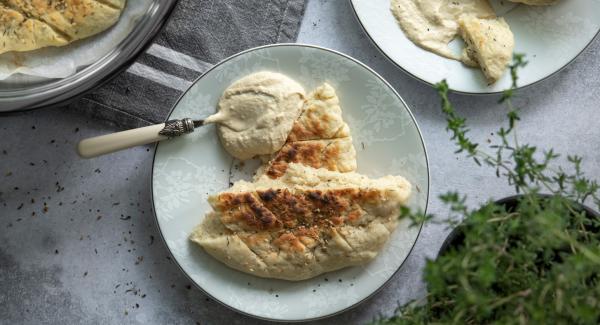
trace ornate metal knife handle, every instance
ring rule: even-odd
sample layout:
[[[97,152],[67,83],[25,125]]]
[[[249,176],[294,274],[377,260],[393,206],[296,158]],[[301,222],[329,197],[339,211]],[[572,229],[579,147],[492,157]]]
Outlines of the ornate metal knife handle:
[[[193,120],[190,118],[185,118],[180,120],[168,120],[165,124],[164,128],[160,132],[159,130],[159,135],[166,136],[170,138],[180,136],[184,134],[190,133],[194,131],[195,127],[199,127],[203,125],[203,120]]]
[[[204,120],[193,120],[189,118],[185,118],[180,120],[170,120],[163,124],[163,123],[148,126],[114,133],[81,140],[78,145],[77,150],[80,156],[86,158],[90,158],[117,151],[136,146],[155,142],[165,140],[165,137],[170,138],[193,132],[195,128],[204,125]]]

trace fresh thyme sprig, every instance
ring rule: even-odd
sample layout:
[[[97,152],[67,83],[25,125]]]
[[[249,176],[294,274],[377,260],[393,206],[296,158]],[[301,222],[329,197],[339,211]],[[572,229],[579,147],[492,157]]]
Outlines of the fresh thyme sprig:
[[[528,144],[520,145],[517,138],[515,126],[520,119],[518,108],[514,106],[512,100],[517,87],[518,75],[517,70],[527,65],[523,55],[515,54],[513,63],[510,67],[510,73],[512,80],[511,87],[503,92],[499,102],[505,104],[508,109],[507,117],[508,125],[499,129],[496,133],[499,137],[500,143],[489,146],[496,151],[492,154],[482,151],[479,144],[469,139],[468,134],[469,130],[465,118],[458,116],[451,103],[448,96],[449,88],[445,80],[437,84],[436,88],[441,99],[442,112],[446,115],[447,128],[452,134],[451,138],[458,147],[456,153],[466,152],[468,157],[472,158],[479,166],[484,163],[496,169],[497,177],[504,176],[517,193],[529,193],[543,190],[555,195],[562,195],[581,203],[591,198],[596,205],[600,207],[600,200],[597,193],[599,188],[597,181],[587,179],[581,171],[581,156],[567,156],[567,159],[575,173],[570,174],[562,168],[555,169],[550,164],[561,156],[552,149],[546,151],[539,157],[537,147]]]

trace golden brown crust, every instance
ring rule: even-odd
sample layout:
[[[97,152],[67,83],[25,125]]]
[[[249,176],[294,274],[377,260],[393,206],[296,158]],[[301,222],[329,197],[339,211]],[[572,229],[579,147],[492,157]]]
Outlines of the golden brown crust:
[[[257,175],[257,178],[265,174],[274,179],[282,176],[290,163],[297,163],[316,168],[324,168],[332,171],[349,172],[356,170],[356,152],[352,143],[348,125],[344,122],[338,99],[334,89],[327,84],[323,84],[311,93],[299,118],[296,120],[285,144],[280,150],[271,157],[270,161],[262,166]]]
[[[299,242],[294,241],[292,246],[296,249],[303,246],[303,242],[319,241],[329,234],[332,228],[348,225],[358,225],[366,222],[361,218],[367,214],[361,206],[373,205],[384,200],[383,192],[376,190],[348,188],[323,191],[319,190],[298,191],[294,194],[288,189],[272,189],[261,191],[238,193],[221,193],[213,203],[213,207],[220,216],[225,227],[235,232],[240,231],[263,234],[270,233],[275,245],[279,241],[289,241],[296,237]]]
[[[190,239],[200,245],[211,255],[231,267],[257,276],[290,280],[300,280],[349,266],[363,264],[373,259],[381,249],[397,225],[401,206],[407,203],[410,193],[410,183],[400,176],[386,176],[375,180],[356,173],[342,173],[308,167],[300,164],[291,163],[284,175],[276,179],[265,176],[252,183],[239,181],[229,190],[208,198],[213,210],[191,234]]]
[[[321,139],[328,139],[339,138],[349,136],[347,133],[348,128],[342,117],[338,99],[334,89],[330,85],[324,84],[311,93],[300,116],[294,124],[288,138],[287,142]]]
[[[356,170],[355,152],[351,138],[342,138],[344,139],[320,140],[312,140],[286,143],[270,162],[266,172],[268,176],[274,179],[283,175],[287,169],[289,163],[298,163],[315,168],[325,168],[332,171],[348,172]]]

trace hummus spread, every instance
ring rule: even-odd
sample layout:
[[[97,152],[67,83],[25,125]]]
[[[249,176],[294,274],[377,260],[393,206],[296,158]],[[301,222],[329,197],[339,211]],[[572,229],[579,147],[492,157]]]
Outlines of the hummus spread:
[[[495,18],[496,16],[494,11],[487,0],[391,0],[391,9],[399,24],[407,37],[415,44],[425,49],[445,57],[461,61],[461,56],[453,53],[448,45],[459,33],[459,18],[464,15],[474,16],[478,18]]]
[[[450,59],[458,60],[468,66],[480,68],[490,84],[496,82],[503,74],[511,60],[514,47],[514,37],[508,25],[503,18],[498,18],[487,0],[391,0],[391,9],[406,36],[415,44],[425,49]],[[448,45],[457,35],[461,36],[467,44],[461,55],[453,53]],[[532,0],[517,0],[531,2]]]
[[[295,121],[298,117],[304,104],[305,92],[302,86],[287,76],[277,73],[263,71],[249,75],[235,82],[225,90],[218,104],[218,113],[212,115],[205,119],[205,123],[218,123],[217,130],[224,148],[233,156],[241,160],[249,159],[257,155],[271,154],[279,150],[285,143]]]

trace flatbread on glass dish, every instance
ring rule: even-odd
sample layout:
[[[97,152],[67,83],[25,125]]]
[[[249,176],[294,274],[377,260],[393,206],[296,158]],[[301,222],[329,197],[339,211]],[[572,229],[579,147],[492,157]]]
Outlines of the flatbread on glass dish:
[[[2,0],[0,4],[0,54],[13,51],[18,52],[30,51],[51,46],[65,46],[77,40],[86,38],[101,32],[113,26],[118,20],[125,5],[126,0],[104,0],[100,1],[92,0]]]

